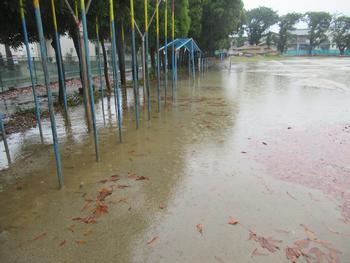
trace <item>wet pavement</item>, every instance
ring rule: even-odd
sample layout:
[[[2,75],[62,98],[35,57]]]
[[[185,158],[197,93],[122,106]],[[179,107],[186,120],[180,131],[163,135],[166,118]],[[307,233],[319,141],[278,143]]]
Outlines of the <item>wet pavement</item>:
[[[100,102],[96,105],[100,138],[101,162],[95,163],[93,138],[88,135],[82,106],[70,109],[70,125],[58,114],[57,121],[65,184],[64,190],[57,190],[58,185],[52,151],[49,121],[44,119],[45,145],[41,145],[37,129],[10,135],[9,142],[13,164],[8,168],[1,143],[0,208],[0,262],[222,262],[350,262],[350,103],[350,59],[315,59],[302,58],[285,60],[235,64],[229,71],[227,62],[192,81],[187,78],[179,80],[175,103],[162,104],[161,113],[156,113],[155,92],[154,86],[151,122],[147,122],[147,108],[142,108],[140,128],[136,131],[131,89],[123,113],[123,142],[119,143],[113,98],[105,98],[106,122],[104,126]],[[171,84],[167,92],[171,95]]]

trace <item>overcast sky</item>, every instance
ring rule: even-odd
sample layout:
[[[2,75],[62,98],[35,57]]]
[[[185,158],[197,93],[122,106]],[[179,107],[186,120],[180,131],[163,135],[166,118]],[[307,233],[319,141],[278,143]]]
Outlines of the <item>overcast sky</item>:
[[[276,11],[280,14],[285,14],[289,12],[297,12],[304,13],[308,11],[326,11],[332,14],[335,13],[341,13],[346,15],[350,15],[350,0],[243,0],[244,4],[244,8],[247,10],[261,6],[269,7]]]

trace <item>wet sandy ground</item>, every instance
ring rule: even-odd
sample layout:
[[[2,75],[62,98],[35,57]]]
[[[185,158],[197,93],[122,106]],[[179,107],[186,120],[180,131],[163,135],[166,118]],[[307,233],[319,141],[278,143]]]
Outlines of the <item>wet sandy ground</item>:
[[[71,125],[66,126],[61,116],[57,116],[65,184],[65,189],[58,191],[48,123],[44,121],[46,146],[41,145],[37,130],[33,129],[25,133],[11,135],[9,143],[14,164],[10,168],[1,171],[0,214],[0,262],[246,262],[293,262],[292,254],[297,258],[294,262],[350,262],[350,95],[350,59],[292,59],[287,60],[234,65],[230,73],[226,65],[199,78],[194,82],[187,79],[179,81],[176,102],[162,107],[160,115],[156,113],[154,104],[151,122],[146,121],[147,113],[143,110],[140,129],[135,130],[134,117],[131,100],[123,114],[123,143],[119,143],[112,97],[104,126],[101,111],[98,111],[101,146],[101,162],[96,164],[92,139],[86,133],[86,126],[83,119],[83,109],[77,108],[70,112]],[[4,169],[7,165],[5,154],[1,154],[1,164]]]

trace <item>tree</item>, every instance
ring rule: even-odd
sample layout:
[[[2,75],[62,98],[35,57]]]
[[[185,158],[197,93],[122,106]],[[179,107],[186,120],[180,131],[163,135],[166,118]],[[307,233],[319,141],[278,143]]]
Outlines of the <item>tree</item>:
[[[260,43],[260,39],[264,36],[264,34],[268,33],[269,28],[273,25],[278,21],[278,17],[277,13],[270,8],[266,7],[259,7],[247,11],[246,16],[247,22],[246,26],[246,30],[248,35],[248,40],[251,45],[256,45]]]
[[[294,13],[289,13],[280,17],[278,22],[279,28],[278,36],[277,41],[277,48],[282,54],[286,49],[288,39],[291,35],[291,31],[295,29],[295,24],[302,18],[302,14],[296,13],[292,12]]]
[[[330,26],[331,20],[331,16],[329,13],[325,12],[307,12],[304,19],[307,24],[308,24],[309,34],[308,38],[309,40],[309,54],[311,55],[313,49],[317,46],[328,40],[327,34],[326,34]]]
[[[198,40],[200,37],[202,29],[202,23],[201,25],[202,18],[202,14],[203,10],[202,5],[202,0],[189,0],[189,9],[192,11],[189,13],[190,19],[190,26],[188,34],[189,36],[196,40]]]
[[[229,44],[229,36],[232,32],[237,31],[239,24],[241,11],[242,13],[243,4],[241,0],[202,0],[202,7],[203,9],[202,14],[201,27],[202,29],[200,39],[199,41],[202,48],[210,54],[213,54],[215,50],[223,48],[227,48]]]
[[[336,46],[339,50],[341,55],[343,55],[345,50],[346,49],[350,49],[350,17],[345,16],[341,15],[342,16],[337,16],[335,15],[331,24],[330,29],[331,35],[336,45]]]

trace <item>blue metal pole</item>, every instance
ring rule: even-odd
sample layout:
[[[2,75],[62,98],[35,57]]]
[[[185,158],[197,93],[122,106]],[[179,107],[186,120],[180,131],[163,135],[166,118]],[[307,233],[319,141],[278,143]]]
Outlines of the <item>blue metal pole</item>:
[[[9,148],[7,142],[7,138],[3,122],[3,116],[1,112],[0,114],[0,128],[1,132],[4,145],[6,154],[8,160],[8,164],[11,164],[11,159],[9,151]]]
[[[47,92],[48,100],[48,105],[50,117],[51,126],[53,139],[53,144],[55,156],[56,166],[56,170],[58,178],[60,189],[64,184],[61,164],[61,160],[57,134],[55,119],[53,105],[52,97],[52,93],[50,85],[50,79],[49,72],[47,64],[47,58],[45,44],[45,39],[44,37],[42,23],[40,11],[39,0],[33,0],[33,4],[35,9],[35,15],[36,21],[40,42],[40,50],[42,63],[44,74],[45,83]]]
[[[115,75],[114,84],[114,94],[115,100],[117,100],[116,106],[117,112],[116,110],[118,121],[119,137],[120,143],[122,140],[122,132],[121,113],[120,104],[119,87],[118,74],[118,70],[116,42],[116,37],[114,19],[113,0],[110,0],[110,24],[111,28],[112,52],[112,58],[114,77]]]
[[[195,64],[194,57],[194,53],[193,40],[191,43],[191,51],[192,65],[192,73],[194,80],[195,78]]]
[[[104,103],[104,91],[102,79],[102,68],[100,54],[100,48],[99,31],[98,19],[96,16],[96,27],[97,45],[97,55],[99,71],[99,76],[100,92],[102,108],[102,112],[104,124],[105,126],[105,120]]]
[[[29,42],[28,37],[26,24],[23,5],[22,0],[20,0],[20,5],[21,17],[23,33],[24,37],[24,41],[26,49],[27,59],[30,76],[35,106],[35,109],[36,121],[39,129],[40,137],[42,143],[44,142],[42,129],[40,117],[40,108],[35,88],[35,81],[33,73],[33,67],[31,54],[29,46]]]
[[[94,97],[93,86],[91,70],[90,59],[88,41],[87,24],[86,20],[85,7],[85,0],[81,0],[81,15],[83,27],[84,44],[85,50],[87,69],[88,78],[89,86],[89,93],[92,118],[93,123],[94,137],[95,151],[96,157],[96,161],[99,161],[99,150],[98,133],[98,129],[96,123],[96,119],[94,105]]]
[[[136,129],[138,129],[139,123],[139,111],[138,107],[139,103],[138,98],[138,78],[137,80],[138,72],[138,68],[136,67],[137,61],[136,53],[135,34],[135,30],[134,11],[133,0],[130,0],[131,23],[132,39],[132,50],[133,70],[133,79],[134,99],[135,110],[136,122]]]

